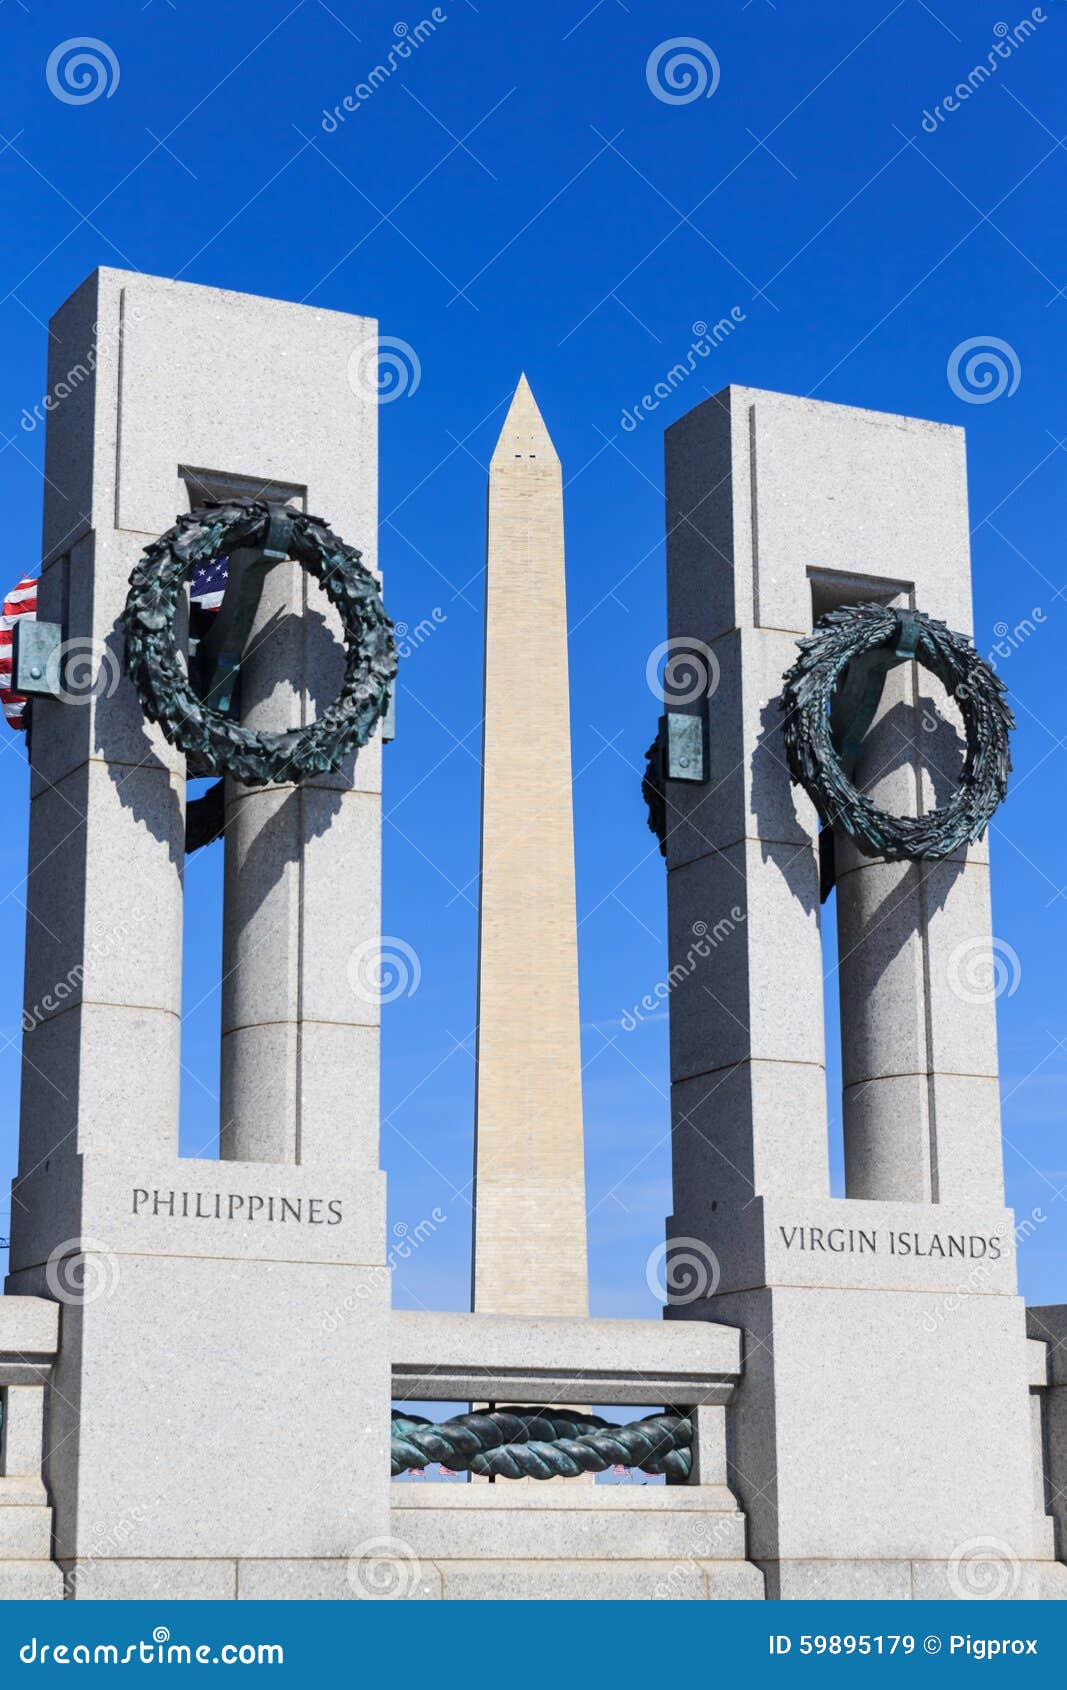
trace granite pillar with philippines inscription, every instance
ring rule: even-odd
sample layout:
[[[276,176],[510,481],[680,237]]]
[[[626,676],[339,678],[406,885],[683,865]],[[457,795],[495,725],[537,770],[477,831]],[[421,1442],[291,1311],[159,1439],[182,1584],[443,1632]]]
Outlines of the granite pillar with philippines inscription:
[[[827,609],[866,602],[920,609],[967,636],[972,628],[964,443],[957,428],[734,386],[691,411],[667,432],[668,632],[673,654],[696,654],[708,685],[681,708],[708,718],[708,781],[667,781],[674,1213],[668,1224],[671,1319],[730,1321],[745,1330],[745,1372],[733,1420],[730,1479],[748,1514],[751,1557],[764,1567],[770,1597],[966,1597],[993,1578],[999,1595],[1067,1595],[1067,1573],[1053,1558],[1048,1518],[1034,1510],[1024,1308],[1017,1294],[1014,1215],[1004,1206],[993,993],[980,965],[994,961],[985,842],[935,862],[888,864],[836,836],[837,933],[828,939],[828,966],[840,970],[845,1196],[829,1194],[818,815],[785,764],[778,699],[798,641]],[[900,813],[935,807],[960,774],[957,709],[930,674],[909,662],[892,673],[854,778],[882,807]],[[694,947],[694,931],[718,937]]]
[[[389,1276],[385,1266],[384,1180],[377,1158],[377,1003],[349,983],[350,964],[379,942],[380,740],[376,738],[331,776],[252,790],[227,782],[221,1160],[178,1156],[186,759],[147,720],[123,666],[122,618],[130,572],[146,545],[206,498],[262,497],[321,515],[374,567],[376,530],[376,400],[357,378],[377,335],[371,320],[113,270],[98,270],[70,298],[51,322],[50,384],[75,367],[83,374],[49,415],[40,614],[90,657],[97,683],[83,700],[33,699],[26,998],[19,1171],[13,1187],[10,1291],[58,1300],[62,1327],[45,1444],[45,1477],[55,1514],[54,1553],[77,1597],[347,1597],[347,1557],[389,1530]],[[335,611],[295,563],[272,569],[248,676],[249,709],[280,711],[272,726],[308,721],[336,693],[344,662]]]

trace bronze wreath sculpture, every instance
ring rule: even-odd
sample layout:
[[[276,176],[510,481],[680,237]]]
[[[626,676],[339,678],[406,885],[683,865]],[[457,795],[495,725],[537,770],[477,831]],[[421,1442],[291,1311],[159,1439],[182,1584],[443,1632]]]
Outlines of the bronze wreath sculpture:
[[[386,708],[389,685],[398,669],[395,645],[375,579],[362,564],[360,551],[340,540],[319,518],[257,499],[207,503],[179,518],[174,527],[148,546],[132,574],[125,611],[126,671],[137,688],[146,716],[161,727],[167,739],[187,753],[195,773],[227,773],[250,786],[293,781],[336,770],[350,751],[368,742]],[[221,556],[255,548],[270,562],[289,556],[316,578],[340,614],[347,656],[344,679],[337,697],[307,726],[279,733],[249,728],[198,691],[177,643],[174,622],[179,600],[197,568]]]
[[[826,827],[844,829],[864,853],[893,861],[943,858],[981,837],[1006,792],[1011,765],[1009,735],[1014,725],[1004,684],[966,638],[924,613],[865,603],[832,611],[820,618],[812,635],[798,642],[801,654],[786,675],[779,703],[785,718],[783,736],[792,779],[808,791]],[[960,707],[966,736],[966,754],[959,784],[947,804],[919,817],[889,815],[856,789],[851,780],[861,739],[875,714],[888,669],[912,657],[936,676]]]

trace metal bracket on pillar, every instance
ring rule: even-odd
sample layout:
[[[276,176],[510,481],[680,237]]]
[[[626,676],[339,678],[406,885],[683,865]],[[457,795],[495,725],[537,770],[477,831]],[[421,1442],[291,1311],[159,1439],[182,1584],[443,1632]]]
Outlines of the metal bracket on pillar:
[[[664,774],[667,779],[702,784],[708,780],[708,739],[706,711],[694,714],[668,710],[662,719]]]
[[[41,696],[64,700],[63,680],[64,630],[61,624],[19,616],[14,622],[12,648],[12,689],[15,693],[29,697]]]
[[[381,723],[381,735],[383,744],[391,743],[396,736],[397,700],[396,692],[397,682],[395,677],[388,689],[386,707]]]
[[[646,752],[646,768],[642,782],[642,793],[648,809],[648,825],[659,841],[661,854],[666,855],[667,815],[666,782],[670,780],[692,784],[705,784],[709,778],[709,738],[706,702],[697,714],[668,710],[660,717],[656,737]]]

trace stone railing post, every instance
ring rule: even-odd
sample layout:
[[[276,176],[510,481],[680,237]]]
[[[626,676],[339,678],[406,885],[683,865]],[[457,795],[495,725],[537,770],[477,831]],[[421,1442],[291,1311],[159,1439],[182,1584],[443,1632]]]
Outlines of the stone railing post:
[[[59,1306],[47,1300],[27,1297],[1,1297],[0,1302],[0,1396],[4,1421],[0,1435],[0,1599],[61,1599],[63,1592],[61,1571],[51,1560],[52,1513],[42,1475],[47,1390],[58,1345]]]

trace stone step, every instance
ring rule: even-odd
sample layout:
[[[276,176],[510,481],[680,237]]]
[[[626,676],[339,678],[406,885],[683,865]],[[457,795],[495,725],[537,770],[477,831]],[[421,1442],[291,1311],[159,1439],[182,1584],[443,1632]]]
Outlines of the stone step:
[[[668,1561],[621,1560],[609,1562],[570,1560],[514,1560],[494,1561],[439,1560],[433,1568],[423,1565],[420,1593],[446,1600],[764,1600],[763,1576],[756,1567],[741,1560],[675,1563]]]
[[[47,1506],[0,1506],[0,1561],[6,1558],[18,1561],[48,1560],[51,1554],[51,1508]]]
[[[59,1567],[47,1560],[14,1560],[0,1560],[0,1601],[11,1600],[63,1600],[63,1579]]]
[[[567,1487],[561,1491],[540,1486],[473,1486],[415,1482],[393,1487],[393,1530],[419,1560],[654,1561],[671,1563],[744,1559],[745,1521],[725,1487]]]

